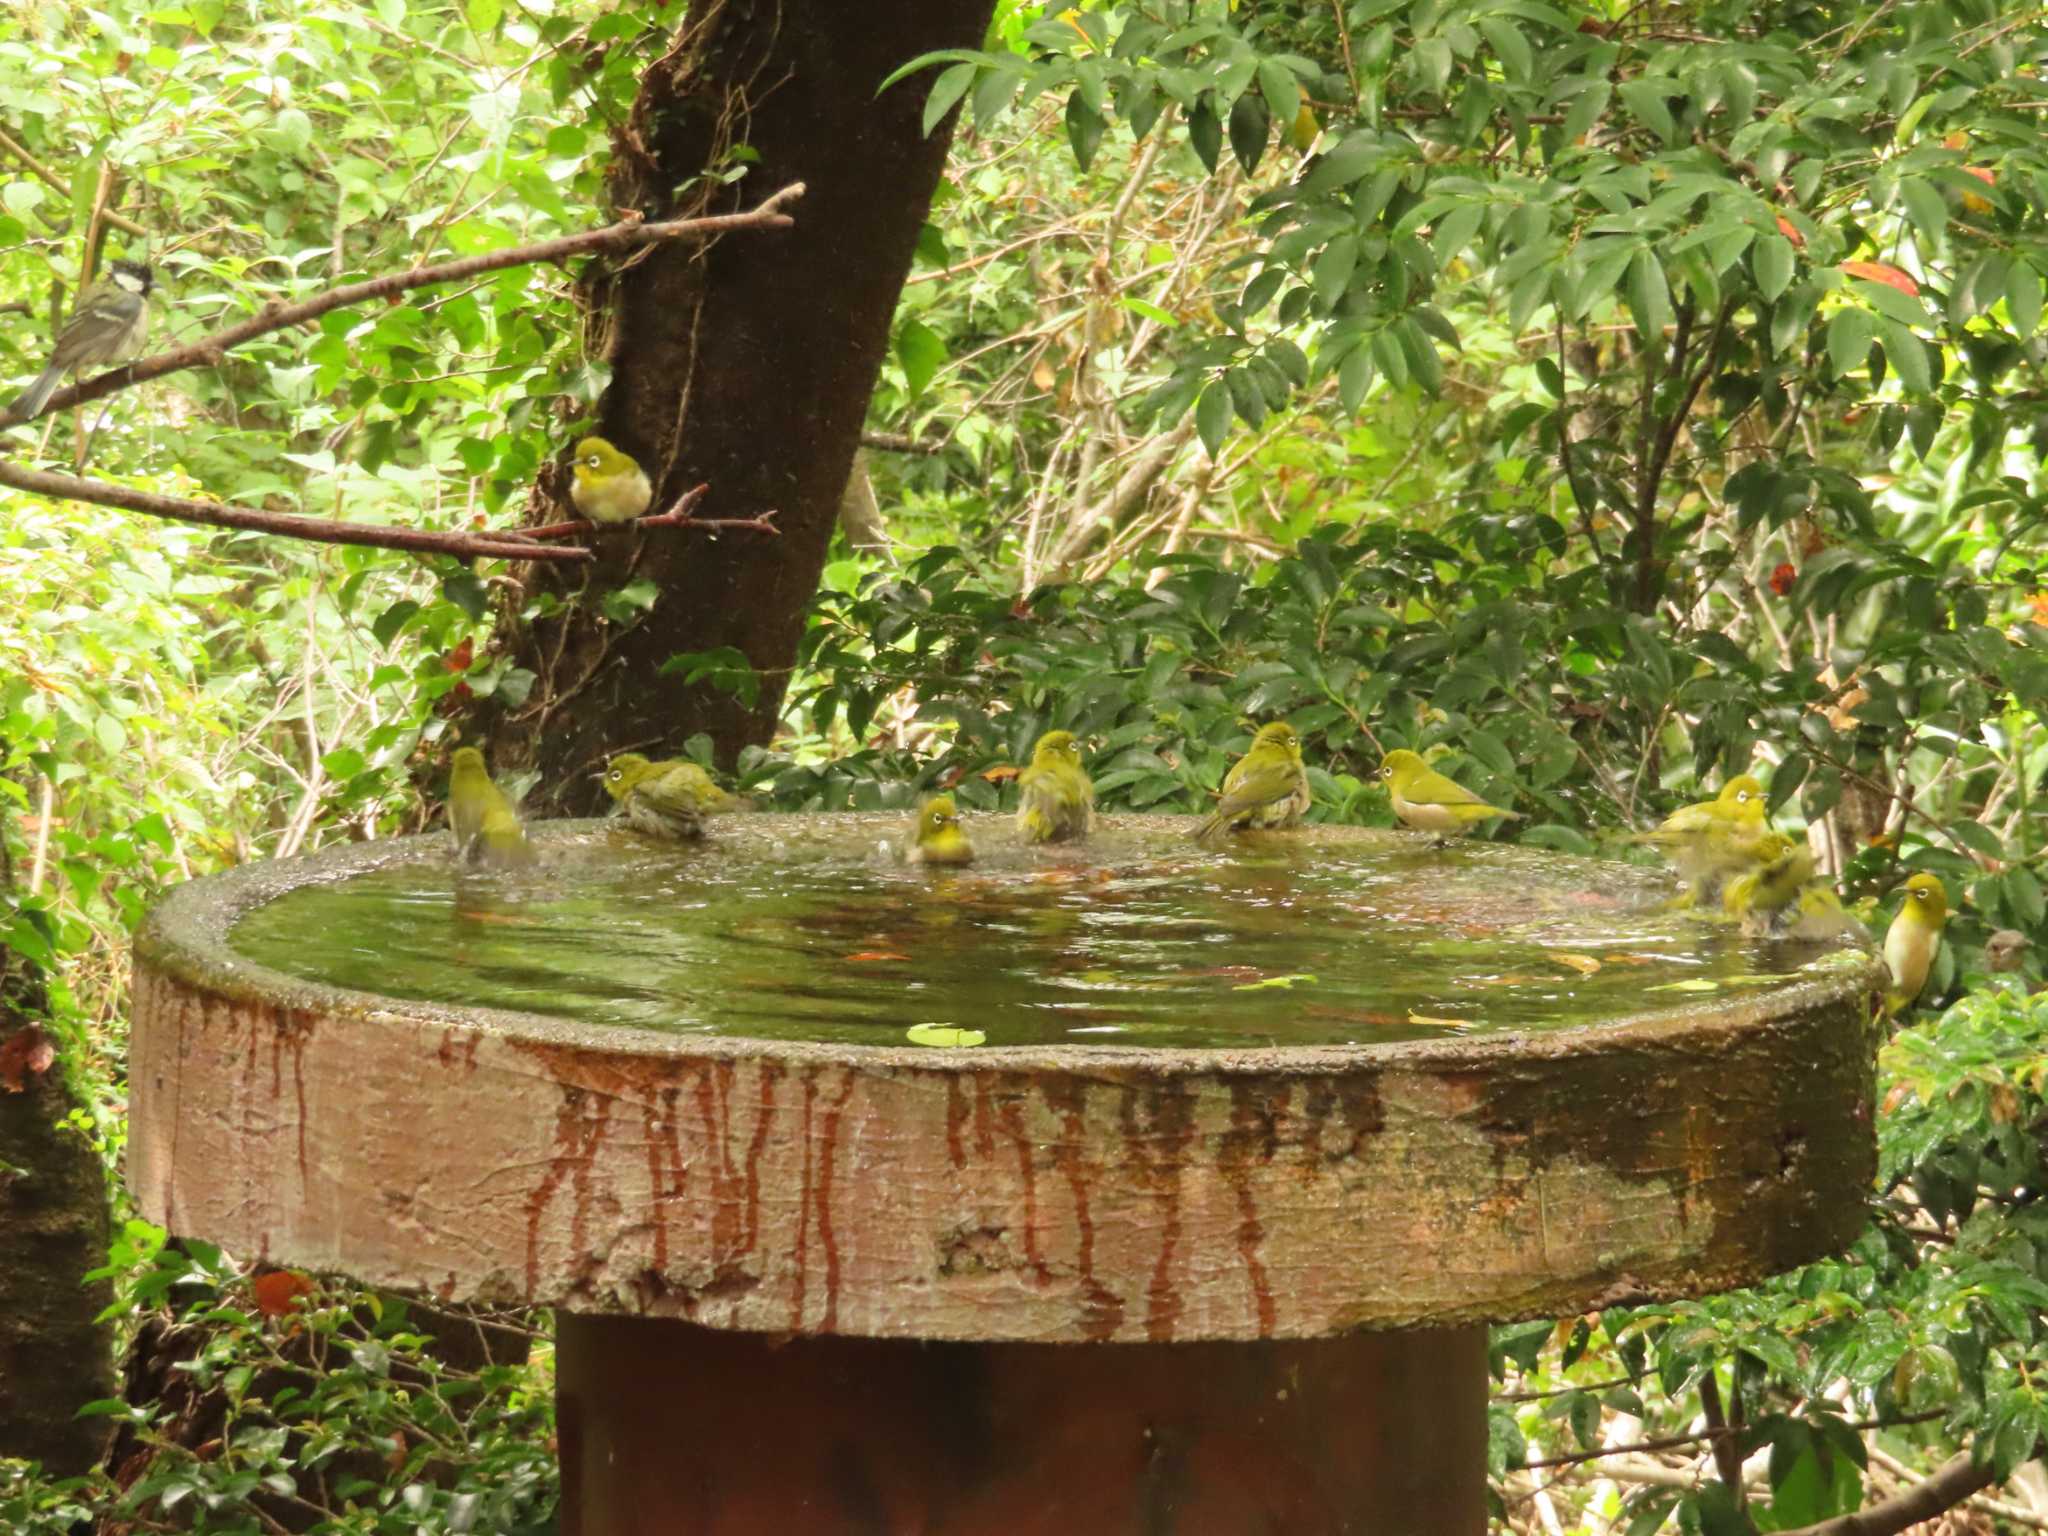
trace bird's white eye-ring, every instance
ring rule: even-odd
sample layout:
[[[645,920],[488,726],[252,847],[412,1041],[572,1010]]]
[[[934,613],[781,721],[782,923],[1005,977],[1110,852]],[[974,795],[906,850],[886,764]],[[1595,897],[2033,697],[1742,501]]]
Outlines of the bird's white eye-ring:
[[[601,464],[600,456],[594,453],[586,456],[583,461],[586,467],[593,469],[599,468]]]
[[[1745,804],[1752,798],[1750,792],[1746,790],[1740,790],[1736,798],[1738,803]]]

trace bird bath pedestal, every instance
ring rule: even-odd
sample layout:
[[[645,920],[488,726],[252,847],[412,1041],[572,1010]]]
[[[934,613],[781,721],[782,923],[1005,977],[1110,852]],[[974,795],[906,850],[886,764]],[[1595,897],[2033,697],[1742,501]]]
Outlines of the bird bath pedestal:
[[[292,978],[229,947],[236,920],[292,891],[376,870],[445,868],[446,840],[420,837],[238,871],[181,888],[159,907],[136,944],[130,1183],[150,1219],[235,1251],[461,1301],[556,1307],[564,1536],[712,1533],[1323,1533],[1462,1536],[1484,1530],[1485,1324],[1734,1287],[1841,1247],[1856,1234],[1873,1171],[1871,995],[1879,973],[1863,958],[1598,1023],[1370,1043],[1172,1047],[1062,1043],[1004,1046],[991,1009],[989,1045],[957,1050],[673,1032],[410,999]],[[1415,841],[1354,830],[1309,829],[1294,846],[1414,861]],[[1637,889],[1629,869],[1503,851],[1535,868]],[[618,837],[568,822],[539,830],[543,856]],[[1253,995],[1279,1021],[1304,1006],[1294,989]],[[876,1039],[900,1041],[909,1014],[877,1021]]]

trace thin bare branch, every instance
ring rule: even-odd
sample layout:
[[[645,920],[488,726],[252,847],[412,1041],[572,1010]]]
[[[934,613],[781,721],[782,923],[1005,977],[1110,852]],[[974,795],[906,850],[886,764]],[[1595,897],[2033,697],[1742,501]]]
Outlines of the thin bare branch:
[[[309,321],[326,313],[418,288],[454,282],[507,268],[553,262],[602,250],[625,250],[678,239],[701,239],[737,230],[789,228],[795,221],[782,209],[805,193],[803,183],[793,183],[744,213],[650,223],[629,219],[598,229],[385,275],[334,288],[293,304],[267,306],[255,316],[196,341],[140,360],[56,391],[45,406],[46,414],[123,390],[189,367],[217,364],[224,351],[261,336]],[[0,427],[18,421],[11,409],[0,417]]]
[[[318,542],[396,549],[410,552],[534,561],[589,561],[593,552],[582,547],[540,545],[505,534],[478,534],[368,524],[243,508],[166,496],[114,484],[43,471],[0,460],[0,484],[50,498],[107,506],[171,520]]]

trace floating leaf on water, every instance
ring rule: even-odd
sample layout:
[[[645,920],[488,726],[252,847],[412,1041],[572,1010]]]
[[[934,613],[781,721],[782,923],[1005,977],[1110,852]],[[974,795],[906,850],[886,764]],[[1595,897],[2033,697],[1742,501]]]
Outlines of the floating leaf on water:
[[[1797,979],[1793,974],[1739,974],[1724,978],[1722,984],[1731,987],[1750,987],[1771,985]]]
[[[984,1044],[987,1037],[984,1031],[936,1023],[924,1023],[907,1028],[905,1034],[910,1043],[922,1046],[944,1048],[972,1047]]]
[[[1455,1018],[1433,1016],[1416,1013],[1411,1011],[1406,1018],[1410,1024],[1460,1029],[1469,1028],[1474,1021]]]
[[[1718,989],[1724,984],[1714,978],[1696,977],[1659,985],[1646,989],[1652,992],[1710,992]]]
[[[909,955],[895,951],[883,950],[872,950],[853,953],[847,957],[849,962],[906,962],[912,959]]]
[[[1571,953],[1557,953],[1546,958],[1585,975],[1595,974],[1602,969],[1602,961],[1591,956]]]
[[[1313,983],[1318,979],[1312,974],[1291,974],[1266,978],[1261,980],[1238,984],[1232,988],[1237,991],[1248,991],[1268,989],[1290,989],[1298,982]]]

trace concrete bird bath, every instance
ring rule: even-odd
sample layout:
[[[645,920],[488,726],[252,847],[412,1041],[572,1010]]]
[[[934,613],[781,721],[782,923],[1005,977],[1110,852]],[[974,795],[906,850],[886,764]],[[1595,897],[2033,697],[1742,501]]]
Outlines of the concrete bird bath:
[[[1485,1323],[1731,1288],[1841,1247],[1857,1233],[1873,1171],[1871,1005],[1881,968],[1864,953],[1763,945],[1655,908],[1669,887],[1639,869],[1489,845],[1439,852],[1410,835],[1324,827],[1195,849],[1180,818],[1117,818],[1082,850],[1023,850],[994,818],[969,818],[983,860],[959,874],[897,869],[872,856],[902,817],[731,817],[704,848],[663,849],[596,822],[542,825],[537,873],[458,875],[442,835],[355,846],[195,882],[166,898],[137,938],[129,1179],[149,1218],[239,1252],[456,1300],[555,1306],[565,1536],[698,1532],[1475,1534],[1484,1528]],[[940,1050],[907,1043],[913,1025],[981,1031],[985,1044]]]

